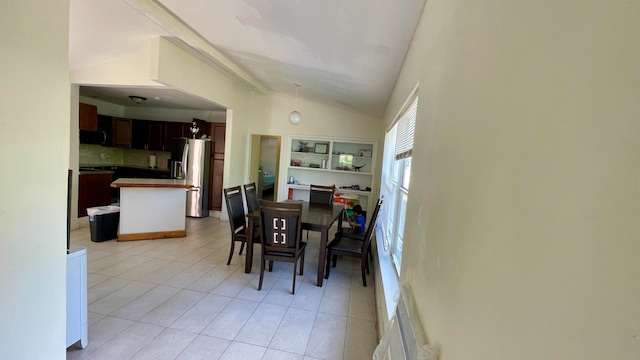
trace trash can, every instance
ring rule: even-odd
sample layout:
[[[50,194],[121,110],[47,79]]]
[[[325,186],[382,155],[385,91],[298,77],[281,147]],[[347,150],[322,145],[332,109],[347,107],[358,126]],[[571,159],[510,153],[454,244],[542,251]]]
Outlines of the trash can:
[[[96,242],[101,242],[103,241],[117,238],[117,233],[119,222],[120,210],[119,206],[115,206],[106,206],[87,208],[87,211],[89,218],[91,241]]]

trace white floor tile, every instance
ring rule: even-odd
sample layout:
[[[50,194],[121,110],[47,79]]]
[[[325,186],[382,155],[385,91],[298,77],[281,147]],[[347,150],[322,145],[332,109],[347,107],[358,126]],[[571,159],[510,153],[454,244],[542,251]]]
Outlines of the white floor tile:
[[[312,311],[304,310],[293,308],[289,308],[276,332],[276,334],[270,343],[269,348],[300,354],[304,354],[315,321],[316,313]]]
[[[111,315],[121,318],[133,320],[139,320],[177,293],[181,289],[162,285],[158,285],[144,294],[135,299],[112,313]]]
[[[287,307],[263,303],[256,308],[256,309],[235,338],[236,341],[238,341],[261,346],[268,346],[277,330],[287,310]]]
[[[202,334],[206,335],[219,337],[224,339],[233,340],[260,303],[241,299],[234,299],[224,308],[202,332]]]
[[[218,360],[230,345],[231,341],[218,338],[201,335],[198,335],[184,350],[175,360]]]
[[[319,313],[316,318],[312,331],[309,342],[306,349],[305,355],[323,359],[340,360],[343,356],[347,323],[347,317]]]
[[[197,334],[185,332],[173,329],[165,329],[164,331],[149,343],[131,359],[136,360],[173,360],[190,344],[197,335]]]
[[[266,348],[239,342],[232,342],[220,358],[222,360],[254,359],[261,359],[266,351]]]
[[[348,314],[349,309],[350,289],[342,287],[336,286],[326,285],[324,293],[320,304],[319,311],[321,313],[331,314],[345,316]]]
[[[362,320],[353,318],[348,318],[347,327],[347,331],[345,341],[349,346],[345,347],[345,350],[343,358],[345,360],[370,360],[377,344],[377,331],[375,321]]]
[[[143,317],[140,321],[143,322],[167,327],[186,313],[189,309],[203,298],[206,294],[189,290],[181,290],[172,297],[160,305]]]
[[[195,333],[200,333],[230,302],[235,298],[211,294],[204,297],[173,323],[169,327]]]
[[[303,356],[302,355],[290,353],[278,350],[272,349],[267,349],[262,359],[263,360],[303,360]]]
[[[90,354],[89,359],[94,360],[128,359],[132,357],[136,354],[149,343],[159,334],[165,329],[159,326],[148,324],[138,323],[133,324]]]
[[[153,288],[154,284],[139,282],[136,281],[116,291],[89,305],[89,311],[100,314],[108,315],[142,295]]]
[[[187,238],[123,242],[112,241],[91,242],[88,227],[72,231],[72,244],[88,248],[88,264],[89,342],[86,349],[67,348],[67,359],[215,359],[370,359],[377,343],[374,282],[372,274],[367,276],[368,287],[362,287],[358,260],[341,257],[322,288],[316,285],[319,233],[311,232],[306,251],[305,275],[296,277],[296,294],[291,294],[293,264],[275,262],[273,272],[265,272],[263,289],[258,292],[260,246],[254,246],[254,265],[250,274],[244,274],[245,254],[238,256],[238,243],[230,266],[226,265],[230,244],[228,223],[212,217],[201,219],[187,218]]]

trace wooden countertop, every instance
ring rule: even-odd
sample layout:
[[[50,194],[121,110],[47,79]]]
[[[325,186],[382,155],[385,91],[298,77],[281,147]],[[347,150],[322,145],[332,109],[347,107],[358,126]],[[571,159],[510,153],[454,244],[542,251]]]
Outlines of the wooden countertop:
[[[136,187],[159,188],[192,188],[193,186],[191,183],[185,180],[171,179],[155,179],[133,178],[121,178],[111,183],[111,187],[119,188],[128,187]]]

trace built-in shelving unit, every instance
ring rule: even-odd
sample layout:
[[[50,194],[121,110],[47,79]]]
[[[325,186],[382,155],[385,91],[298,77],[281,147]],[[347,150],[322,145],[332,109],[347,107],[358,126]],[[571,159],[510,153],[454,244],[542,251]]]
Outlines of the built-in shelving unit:
[[[373,140],[356,140],[299,136],[289,136],[288,147],[287,189],[291,199],[308,200],[310,184],[327,185],[336,185],[340,194],[357,195],[360,203],[366,209],[370,202],[371,190],[365,190],[374,188],[374,172],[376,163],[377,141]]]

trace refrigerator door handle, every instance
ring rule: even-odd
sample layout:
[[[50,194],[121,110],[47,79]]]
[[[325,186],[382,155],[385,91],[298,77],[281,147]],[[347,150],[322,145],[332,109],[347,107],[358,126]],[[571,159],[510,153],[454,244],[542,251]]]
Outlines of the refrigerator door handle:
[[[185,189],[188,191],[200,191],[200,187],[194,187],[190,188]]]
[[[185,141],[185,145],[183,150],[182,161],[182,167],[183,179],[188,179],[187,170],[188,164],[187,164],[189,148],[189,143]]]

